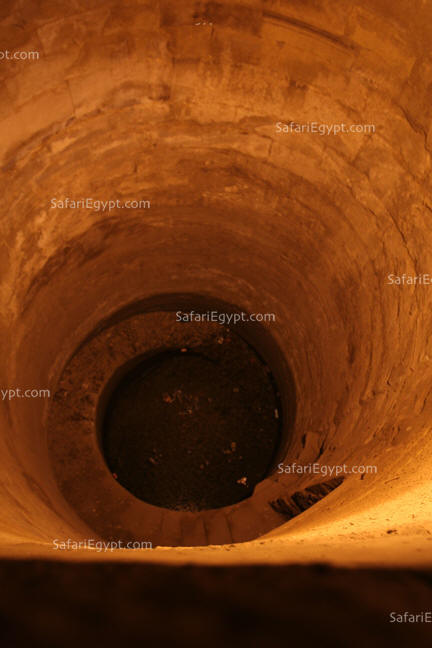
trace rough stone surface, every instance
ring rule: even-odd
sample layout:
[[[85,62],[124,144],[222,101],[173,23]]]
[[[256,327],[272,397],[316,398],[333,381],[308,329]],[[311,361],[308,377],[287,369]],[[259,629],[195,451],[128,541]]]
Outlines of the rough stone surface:
[[[300,405],[290,457],[298,463],[377,465],[377,475],[350,475],[339,489],[277,531],[269,555],[277,549],[280,560],[330,560],[350,562],[431,563],[430,522],[432,330],[430,286],[387,286],[387,275],[430,273],[432,190],[430,155],[432,143],[432,8],[428,2],[397,3],[385,0],[302,2],[280,0],[209,3],[77,0],[9,0],[0,7],[0,32],[4,48],[40,50],[40,60],[0,62],[1,243],[0,340],[2,387],[54,388],[65,363],[101,320],[131,303],[161,293],[196,292],[243,304],[251,312],[275,312],[272,333],[294,374]],[[60,494],[50,466],[45,423],[48,403],[38,399],[0,402],[0,450],[5,466],[1,476],[0,507],[2,552],[7,555],[48,553],[52,537],[93,537]],[[327,135],[276,133],[276,122],[375,123],[376,133]],[[52,198],[150,199],[151,209],[121,209],[108,212],[51,208]],[[172,559],[213,560],[212,555],[196,548]],[[256,546],[244,545],[243,551],[227,550],[237,561],[253,556]]]

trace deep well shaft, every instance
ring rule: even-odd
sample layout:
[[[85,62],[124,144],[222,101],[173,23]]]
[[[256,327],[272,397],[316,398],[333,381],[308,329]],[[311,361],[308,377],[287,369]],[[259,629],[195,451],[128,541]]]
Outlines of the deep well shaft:
[[[216,564],[329,562],[347,567],[429,567],[432,560],[432,508],[430,492],[432,461],[432,228],[431,148],[432,144],[432,6],[426,1],[401,2],[332,0],[312,2],[246,0],[210,2],[160,0],[98,1],[4,0],[0,10],[0,150],[2,169],[0,452],[0,556],[11,558]],[[231,500],[206,498],[227,505],[210,511],[165,510],[156,496],[146,502],[127,491],[103,451],[101,422],[114,386],[137,359],[170,350],[198,353],[227,322],[178,322],[175,312],[245,313],[249,321],[229,326],[258,357],[269,382],[265,394],[239,374],[231,385],[226,362],[218,393],[234,392],[229,411],[221,413],[202,380],[219,386],[217,370],[201,368],[179,388],[159,389],[163,416],[209,416],[201,423],[203,432],[228,426],[218,457],[231,460],[242,440],[229,438],[229,425],[240,427],[250,411],[267,448],[248,492],[247,473],[229,473],[237,493]],[[85,542],[117,538],[152,543],[153,550],[97,551]],[[155,475],[159,449],[142,451]],[[54,542],[85,543],[75,551],[57,551]],[[189,472],[207,470],[203,452]],[[240,400],[249,385],[255,409]],[[236,404],[246,413],[236,418]]]

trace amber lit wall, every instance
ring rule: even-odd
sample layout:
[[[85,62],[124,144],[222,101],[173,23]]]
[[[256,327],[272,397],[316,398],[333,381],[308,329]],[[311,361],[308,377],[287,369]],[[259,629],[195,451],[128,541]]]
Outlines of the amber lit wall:
[[[296,427],[286,462],[359,465],[377,465],[375,475],[349,475],[343,485],[309,510],[259,541],[211,551],[205,548],[155,550],[139,556],[145,560],[197,560],[223,562],[244,560],[424,563],[431,560],[431,476],[432,285],[389,284],[388,274],[414,276],[432,272],[432,188],[430,170],[432,139],[432,8],[420,0],[406,3],[383,0],[307,2],[276,0],[227,2],[75,0],[68,3],[4,0],[0,9],[0,32],[4,50],[39,51],[39,60],[0,61],[1,237],[1,388],[54,388],[66,362],[98,323],[128,305],[162,293],[197,293],[238,304],[251,311],[277,314],[270,331],[294,373],[298,399]],[[46,399],[5,399],[0,402],[0,478],[1,552],[7,556],[52,554],[52,539],[94,537],[58,491],[47,448],[46,423],[50,404]],[[66,199],[149,200],[144,209],[59,209],[57,201]],[[375,133],[282,132],[275,124],[291,124],[374,124]]]

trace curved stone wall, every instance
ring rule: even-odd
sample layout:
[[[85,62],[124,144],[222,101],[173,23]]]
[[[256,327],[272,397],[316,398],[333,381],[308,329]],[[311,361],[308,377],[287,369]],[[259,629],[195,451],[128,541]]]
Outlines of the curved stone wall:
[[[430,561],[431,375],[431,286],[390,283],[388,276],[419,276],[431,270],[431,121],[432,109],[431,8],[419,0],[403,8],[383,0],[310,2],[199,2],[95,1],[8,1],[0,9],[3,50],[40,52],[39,60],[1,60],[2,243],[1,248],[1,383],[4,389],[47,388],[54,393],[65,365],[92,332],[117,312],[143,300],[171,293],[196,294],[242,306],[251,313],[274,313],[277,321],[267,325],[294,377],[297,395],[296,427],[285,463],[378,467],[375,475],[350,474],[335,492],[263,540],[237,546],[222,555],[199,549],[162,551],[165,558],[253,560],[258,555],[274,560],[328,559],[338,561]],[[66,502],[56,482],[47,444],[48,399],[6,399],[0,403],[2,471],[1,486],[3,554],[50,552],[53,537],[90,538],[94,532]],[[375,132],[327,134],[284,129],[284,124],[374,124]],[[144,201],[140,208],[62,208],[59,201],[85,200]],[[307,475],[293,475],[286,489],[296,489],[311,481]]]

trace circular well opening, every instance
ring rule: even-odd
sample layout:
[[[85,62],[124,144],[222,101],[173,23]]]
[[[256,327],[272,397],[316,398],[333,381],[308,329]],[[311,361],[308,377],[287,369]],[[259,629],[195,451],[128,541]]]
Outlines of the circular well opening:
[[[151,504],[170,509],[191,511],[224,507],[245,499],[253,493],[254,487],[268,475],[281,445],[282,408],[277,385],[269,367],[252,347],[231,328],[220,326],[217,332],[193,348],[167,349],[136,361],[135,366],[122,376],[109,397],[102,422],[102,449],[108,467],[120,484],[137,497]]]

